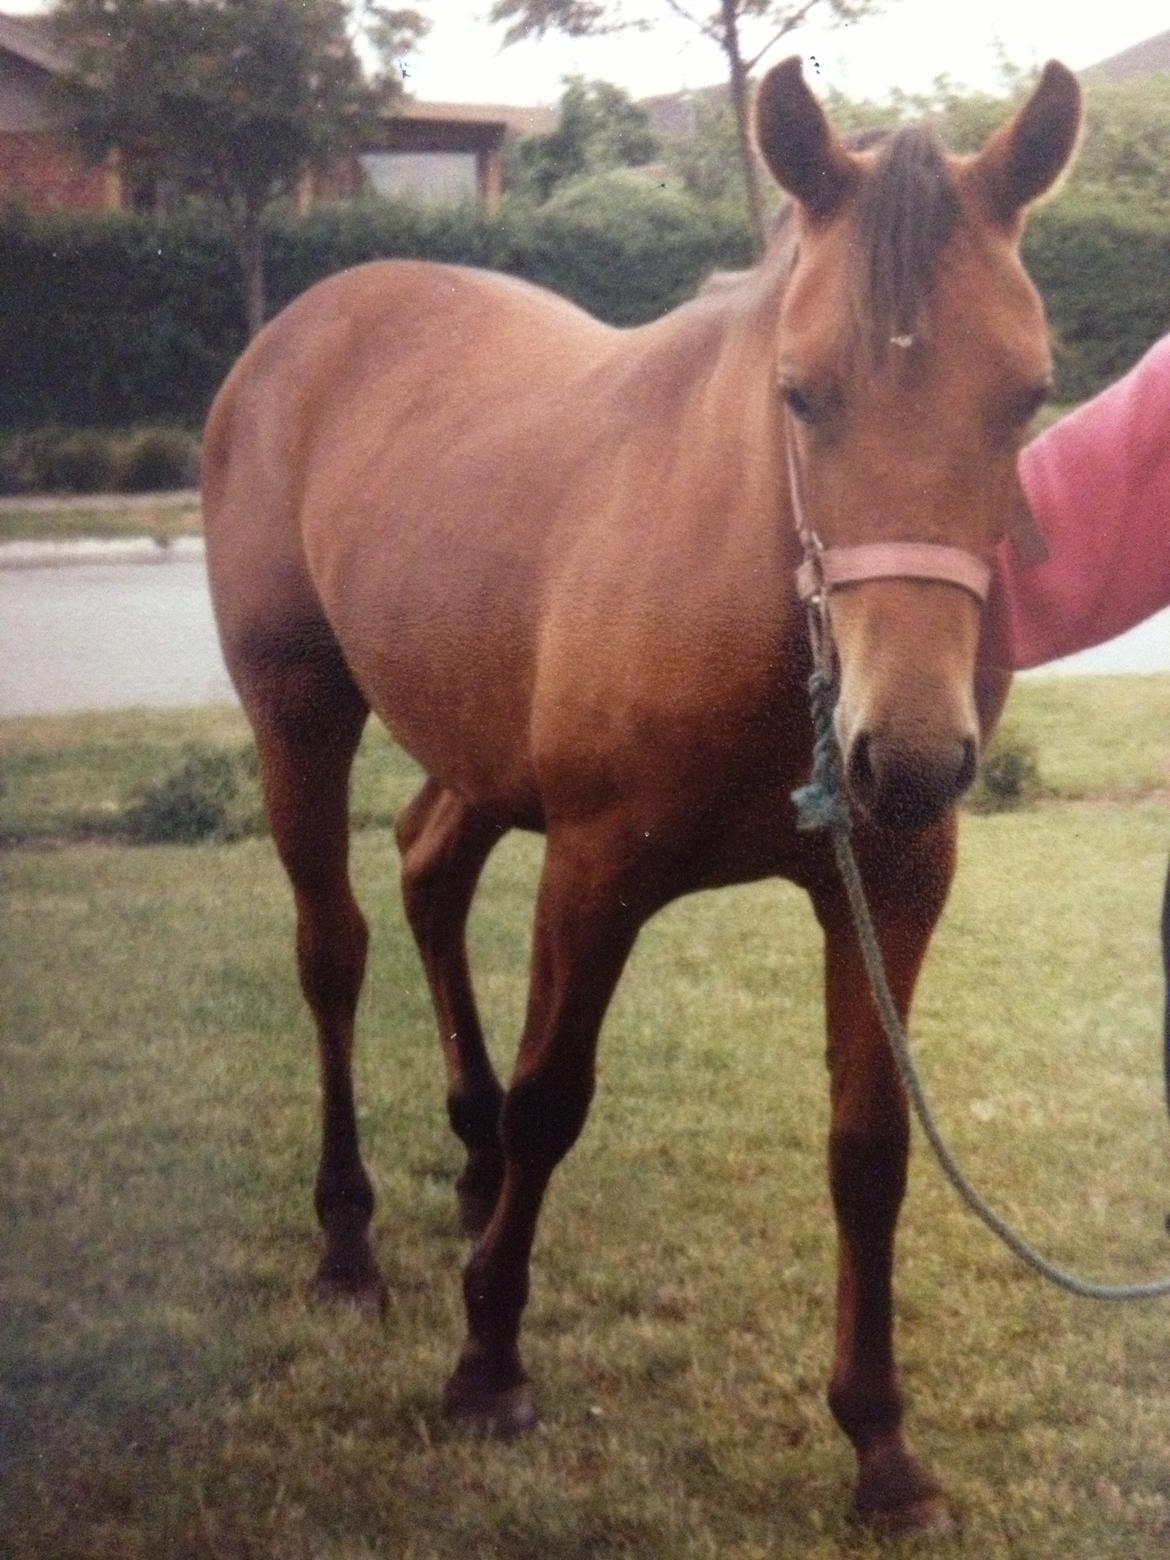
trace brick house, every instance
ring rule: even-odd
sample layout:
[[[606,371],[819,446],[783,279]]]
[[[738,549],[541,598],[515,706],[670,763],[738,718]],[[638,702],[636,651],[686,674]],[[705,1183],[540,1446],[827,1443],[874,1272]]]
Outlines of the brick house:
[[[0,204],[14,200],[35,210],[67,209],[118,210],[123,204],[123,189],[114,158],[99,166],[90,165],[71,141],[69,132],[78,110],[78,92],[69,63],[55,44],[46,18],[0,15]]]
[[[97,168],[89,164],[71,141],[70,128],[77,116],[80,90],[69,60],[53,40],[48,18],[0,14],[0,205],[14,200],[34,210],[68,209],[119,210],[133,204],[133,195],[113,156]],[[326,173],[309,175],[297,196],[302,209],[321,199],[352,198],[360,194],[407,194],[425,201],[475,201],[490,210],[500,195],[503,149],[511,138],[555,129],[558,114],[552,109],[411,102],[385,121],[362,154],[342,159]]]

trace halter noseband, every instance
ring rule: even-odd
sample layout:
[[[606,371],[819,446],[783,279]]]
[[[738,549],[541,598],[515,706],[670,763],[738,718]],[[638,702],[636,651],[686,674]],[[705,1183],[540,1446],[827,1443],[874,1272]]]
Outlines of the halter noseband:
[[[920,542],[877,542],[825,548],[809,520],[803,478],[791,412],[785,412],[785,421],[788,470],[795,527],[804,557],[796,572],[798,598],[807,603],[825,599],[832,590],[842,585],[892,578],[920,579],[952,584],[968,590],[982,604],[986,600],[992,576],[991,565],[967,550],[943,544]]]

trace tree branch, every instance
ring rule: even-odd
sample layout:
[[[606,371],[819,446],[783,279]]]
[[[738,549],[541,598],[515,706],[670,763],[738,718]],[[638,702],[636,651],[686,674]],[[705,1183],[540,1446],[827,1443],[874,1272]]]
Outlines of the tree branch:
[[[754,56],[745,62],[745,68],[749,73],[753,71],[763,58],[781,39],[799,28],[821,0],[806,0],[805,4],[795,13],[787,17],[782,25]]]
[[[722,47],[722,30],[717,22],[710,20],[704,21],[681,4],[679,0],[663,0],[667,7],[682,19],[686,21],[714,42]]]

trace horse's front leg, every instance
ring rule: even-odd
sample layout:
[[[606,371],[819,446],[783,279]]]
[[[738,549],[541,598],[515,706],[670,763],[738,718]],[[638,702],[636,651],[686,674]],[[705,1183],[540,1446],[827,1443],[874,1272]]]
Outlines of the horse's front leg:
[[[897,1531],[946,1531],[953,1523],[938,1484],[910,1449],[902,1431],[903,1404],[894,1357],[892,1276],[895,1228],[906,1185],[909,1134],[908,1105],[888,1042],[882,1031],[844,892],[834,877],[813,898],[825,933],[827,1029],[831,1096],[829,1171],[839,1242],[835,1356],[828,1395],[831,1411],[855,1447],[860,1466],[854,1504],[862,1520]],[[864,877],[892,991],[904,1022],[922,960],[948,891],[954,863],[954,823],[950,820],[927,834],[904,842],[888,837],[862,854]]]

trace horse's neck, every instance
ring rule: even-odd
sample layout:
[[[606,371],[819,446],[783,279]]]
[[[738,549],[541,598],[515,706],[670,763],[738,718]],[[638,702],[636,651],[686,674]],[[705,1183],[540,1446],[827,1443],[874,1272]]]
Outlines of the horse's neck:
[[[632,456],[625,468],[643,503],[653,494],[661,505],[663,544],[724,558],[728,581],[739,590],[747,579],[762,584],[776,602],[791,593],[798,557],[774,359],[777,311],[758,288],[754,298],[741,284],[702,297],[627,338],[623,384],[608,402],[617,442]]]
[[[652,350],[659,360],[658,381],[678,385],[679,392],[671,404],[677,409],[679,449],[701,450],[709,462],[737,464],[745,480],[754,476],[761,489],[761,501],[774,508],[777,520],[792,525],[784,448],[782,410],[777,383],[775,352],[780,289],[768,286],[766,277],[752,271],[736,282],[705,293],[657,323]]]

